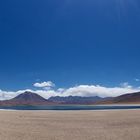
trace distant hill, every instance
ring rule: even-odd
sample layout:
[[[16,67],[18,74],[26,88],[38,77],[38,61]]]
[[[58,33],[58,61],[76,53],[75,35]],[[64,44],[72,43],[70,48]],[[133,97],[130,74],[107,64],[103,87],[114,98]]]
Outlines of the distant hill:
[[[96,96],[92,97],[88,97],[74,96],[70,96],[64,97],[57,96],[53,97],[50,97],[48,100],[48,101],[53,102],[55,102],[63,104],[92,104],[98,101],[104,100],[103,99],[103,98]]]
[[[128,104],[126,103],[130,104],[128,103],[132,104],[136,104],[139,103],[140,105],[140,92],[136,92],[136,93],[125,94],[117,97],[111,98],[101,101],[97,102],[97,104]]]
[[[29,92],[25,92],[21,94],[10,100],[2,101],[0,101],[0,105],[45,105],[52,104],[52,102],[51,102],[46,99],[35,93]]]

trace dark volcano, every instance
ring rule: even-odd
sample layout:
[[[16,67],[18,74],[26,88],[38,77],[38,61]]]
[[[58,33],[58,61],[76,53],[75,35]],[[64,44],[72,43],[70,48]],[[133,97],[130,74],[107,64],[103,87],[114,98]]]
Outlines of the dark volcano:
[[[35,93],[29,92],[25,92],[21,94],[10,100],[2,101],[1,100],[0,105],[48,105],[53,103],[51,102],[46,99]]]
[[[30,92],[26,92],[24,93],[19,95],[12,99],[10,100],[13,101],[25,102],[29,102],[27,101],[32,102],[43,102],[48,101],[46,99],[35,93]]]

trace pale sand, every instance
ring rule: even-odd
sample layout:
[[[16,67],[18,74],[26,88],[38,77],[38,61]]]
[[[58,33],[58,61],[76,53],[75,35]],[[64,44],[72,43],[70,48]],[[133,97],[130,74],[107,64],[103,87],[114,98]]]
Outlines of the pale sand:
[[[116,111],[0,111],[0,140],[140,140],[140,110],[118,110]]]

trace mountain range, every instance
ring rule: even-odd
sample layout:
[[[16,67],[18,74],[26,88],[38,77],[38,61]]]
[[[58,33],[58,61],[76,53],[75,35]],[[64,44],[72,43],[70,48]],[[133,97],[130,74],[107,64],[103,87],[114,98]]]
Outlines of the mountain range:
[[[62,97],[59,96],[51,97],[48,99],[46,99],[35,93],[29,92],[25,92],[21,94],[12,99],[3,101],[0,101],[0,106],[8,106],[25,105],[53,105],[76,104],[85,104],[89,105],[94,104],[92,105],[101,104],[135,104],[140,104],[140,92],[133,93],[127,94],[122,95],[117,97],[112,97],[102,98],[97,96],[91,97],[72,96]]]
[[[64,97],[57,96],[53,97],[50,97],[48,100],[48,101],[55,102],[62,104],[92,104],[97,102],[98,101],[102,101],[103,99],[103,98],[96,96],[92,97],[88,97],[74,96],[70,96]]]

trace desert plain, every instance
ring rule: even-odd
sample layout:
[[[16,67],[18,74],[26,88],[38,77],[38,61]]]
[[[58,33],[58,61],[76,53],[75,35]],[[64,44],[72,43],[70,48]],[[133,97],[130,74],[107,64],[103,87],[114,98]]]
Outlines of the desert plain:
[[[0,140],[140,140],[140,110],[121,110],[99,111],[4,111],[0,110]]]

